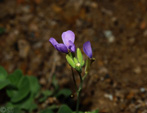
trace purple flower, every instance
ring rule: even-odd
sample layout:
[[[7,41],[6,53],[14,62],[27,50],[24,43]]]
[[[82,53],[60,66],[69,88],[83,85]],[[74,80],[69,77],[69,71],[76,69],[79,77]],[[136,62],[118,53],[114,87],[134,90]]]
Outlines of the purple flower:
[[[92,58],[92,50],[90,41],[88,41],[84,43],[83,46],[83,50],[86,55],[90,58]]]
[[[63,32],[61,38],[62,36],[63,43],[58,43],[52,36],[49,40],[49,42],[59,51],[64,53],[68,53],[70,51],[71,52],[75,52],[76,50],[76,48],[74,44],[75,38],[75,34],[70,30]]]

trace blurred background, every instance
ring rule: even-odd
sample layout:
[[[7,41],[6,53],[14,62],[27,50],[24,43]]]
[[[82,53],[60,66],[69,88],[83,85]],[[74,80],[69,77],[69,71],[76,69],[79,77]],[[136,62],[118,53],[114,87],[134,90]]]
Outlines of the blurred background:
[[[10,73],[17,69],[21,69],[25,75],[32,75],[37,77],[43,89],[49,89],[52,75],[55,74],[61,88],[71,88],[74,96],[75,90],[72,80],[70,66],[66,63],[65,54],[58,52],[48,41],[50,37],[55,37],[57,41],[62,42],[61,37],[62,32],[68,30],[72,30],[76,36],[75,44],[82,49],[83,43],[87,41],[91,42],[93,50],[93,55],[96,60],[93,64],[90,72],[85,82],[81,97],[81,110],[93,110],[99,108],[100,111],[108,113],[147,113],[147,0],[137,0],[139,1],[131,0],[0,0],[0,65],[2,66]],[[78,77],[76,74],[77,82],[80,82]]]

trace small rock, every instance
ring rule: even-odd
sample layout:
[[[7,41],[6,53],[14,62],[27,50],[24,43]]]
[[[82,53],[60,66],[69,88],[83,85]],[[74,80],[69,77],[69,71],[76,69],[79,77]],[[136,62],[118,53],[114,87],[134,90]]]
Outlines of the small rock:
[[[92,8],[97,8],[98,6],[99,5],[95,2],[92,2],[91,5]]]
[[[100,80],[103,81],[104,81],[104,77],[100,77]]]
[[[34,23],[36,22],[32,23],[29,25],[29,29],[32,31],[38,31],[39,29],[36,23]]]
[[[146,89],[144,88],[140,88],[140,90],[142,93],[146,91]]]
[[[42,86],[43,85],[47,84],[47,82],[45,78],[41,78],[39,82]]]
[[[62,8],[59,6],[55,4],[54,3],[51,7],[54,12],[58,13],[62,12]]]
[[[43,43],[41,42],[39,42],[33,45],[34,50],[35,49],[41,48],[43,45]]]
[[[27,15],[23,15],[20,17],[19,18],[20,21],[25,23],[29,23],[29,22],[33,17],[33,15],[31,14],[25,14]]]
[[[108,69],[105,67],[101,67],[99,71],[100,74],[104,74],[108,73]]]
[[[20,57],[25,58],[27,57],[30,49],[30,47],[29,43],[25,40],[20,40],[18,41],[19,55]]]
[[[145,36],[147,36],[147,30],[145,30],[143,34]]]
[[[103,96],[111,100],[112,102],[113,98],[113,95],[111,94],[106,94]]]
[[[142,21],[140,25],[140,29],[145,29],[146,27],[146,22],[144,21]]]
[[[30,11],[30,7],[28,6],[22,6],[21,9],[23,13],[29,13]]]
[[[140,74],[141,72],[141,68],[140,67],[136,67],[134,70],[134,71],[136,74]]]
[[[111,31],[110,30],[106,30],[105,32],[104,30],[104,34],[106,38],[107,38],[109,43],[110,43],[114,42],[115,38]]]
[[[127,96],[127,99],[132,99],[135,95],[136,94],[132,91],[131,90]]]

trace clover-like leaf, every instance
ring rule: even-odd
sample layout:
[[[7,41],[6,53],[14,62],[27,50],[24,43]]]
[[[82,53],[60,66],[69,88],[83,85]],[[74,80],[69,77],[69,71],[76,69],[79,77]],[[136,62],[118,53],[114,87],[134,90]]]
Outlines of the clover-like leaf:
[[[31,96],[36,96],[40,88],[40,86],[37,78],[33,76],[27,76],[29,81],[30,86]]]
[[[47,108],[48,109],[45,109],[39,112],[40,113],[54,113],[51,109]]]
[[[15,70],[13,73],[8,76],[9,81],[10,79],[11,85],[12,85],[16,87],[17,88],[20,81],[23,76],[21,75],[23,75],[21,70]]]
[[[0,82],[0,90],[9,85],[10,85],[10,81],[6,79],[7,80],[1,81]]]
[[[62,105],[59,109],[57,113],[72,113],[72,110],[66,105]]]
[[[7,77],[7,73],[5,69],[1,66],[0,67],[0,81],[2,81],[6,79]]]
[[[59,90],[59,91],[56,96],[58,97],[63,95],[64,97],[68,97],[72,94],[71,90],[67,89],[63,89]]]
[[[25,98],[29,93],[30,91],[30,85],[29,81],[27,77],[23,76],[19,82],[18,85],[18,91],[17,89],[14,95],[12,95],[11,100],[11,101],[15,103],[16,102],[18,102]],[[10,92],[9,91],[9,93],[10,93]]]

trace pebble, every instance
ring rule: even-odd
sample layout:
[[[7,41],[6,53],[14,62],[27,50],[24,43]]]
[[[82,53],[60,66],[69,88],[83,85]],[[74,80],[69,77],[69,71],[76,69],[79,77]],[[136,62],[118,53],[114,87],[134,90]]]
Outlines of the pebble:
[[[30,11],[30,7],[28,6],[22,6],[21,9],[22,12],[25,13],[29,13]]]
[[[33,47],[35,49],[41,48],[43,45],[43,43],[42,42],[38,42],[34,44]]]
[[[140,90],[143,94],[146,90],[145,88],[140,88]]]
[[[101,67],[99,71],[100,74],[104,74],[108,73],[108,69],[105,67]]]
[[[143,34],[145,36],[147,36],[147,29],[146,29]]]
[[[18,41],[19,55],[20,57],[25,58],[27,57],[30,50],[30,47],[29,43],[25,40],[22,39]]]
[[[108,41],[110,43],[114,42],[115,38],[111,31],[110,30],[106,30],[105,32],[104,30],[104,34]]]
[[[105,97],[112,101],[113,99],[113,95],[111,94],[105,94],[104,97]]]
[[[98,4],[96,2],[92,2],[91,5],[92,8],[98,8]]]
[[[140,67],[136,67],[134,70],[134,71],[136,74],[140,74],[141,72],[141,68]]]
[[[39,82],[42,86],[43,85],[47,84],[47,82],[45,78],[41,78]]]

